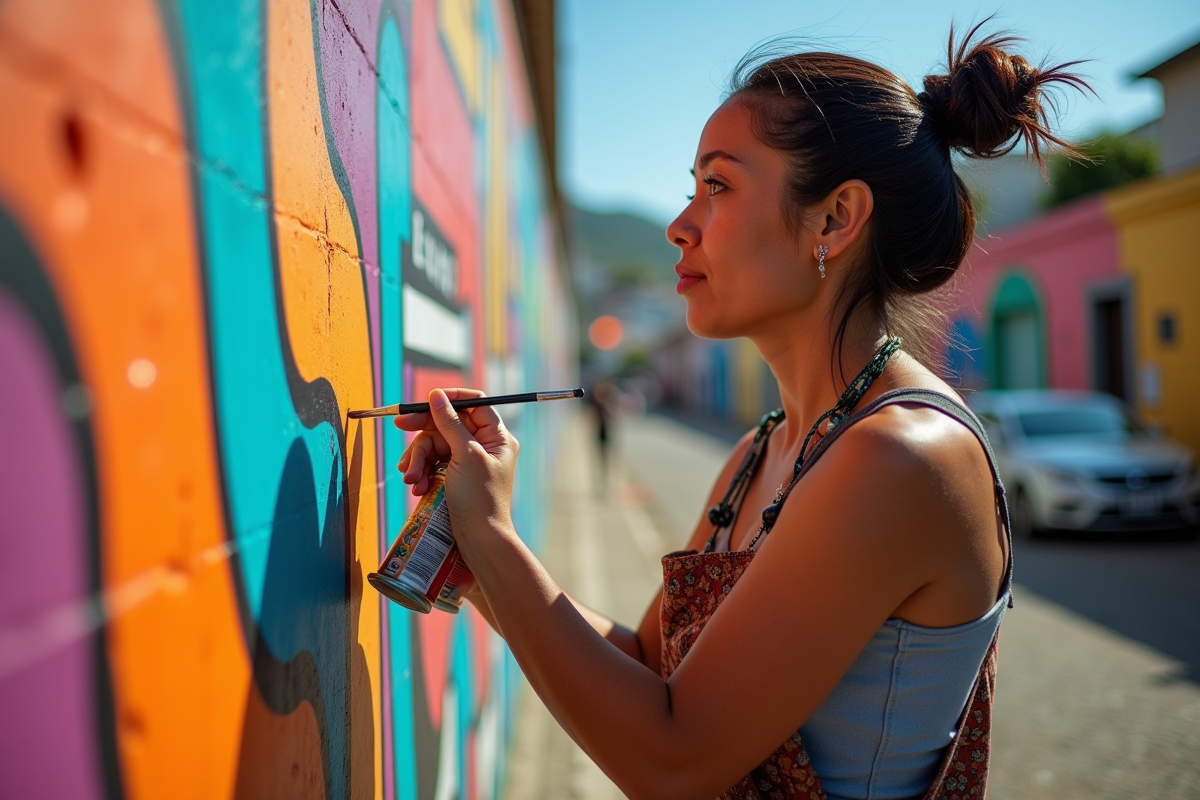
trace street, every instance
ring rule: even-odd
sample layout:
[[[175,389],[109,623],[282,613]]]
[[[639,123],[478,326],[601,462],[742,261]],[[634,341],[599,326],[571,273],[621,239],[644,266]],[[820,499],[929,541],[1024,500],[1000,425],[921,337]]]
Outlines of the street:
[[[1181,799],[1200,797],[1200,543],[1195,537],[1158,537],[1144,539],[1065,538],[1016,543],[1016,606],[1008,612],[1002,631],[989,797],[994,800],[1152,797]],[[571,595],[629,625],[636,624],[658,582],[657,556],[681,546],[703,509],[703,501],[728,452],[730,442],[660,415],[619,419],[615,457],[606,497],[597,488],[597,461],[586,418],[577,420],[564,444],[551,535],[545,556],[548,568]],[[620,793],[561,730],[528,688],[522,696],[509,776],[507,798],[620,798]]]

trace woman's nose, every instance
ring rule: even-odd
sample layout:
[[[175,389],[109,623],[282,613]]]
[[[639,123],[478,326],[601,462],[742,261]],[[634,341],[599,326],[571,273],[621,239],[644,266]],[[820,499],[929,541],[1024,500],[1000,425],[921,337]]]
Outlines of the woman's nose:
[[[688,218],[689,205],[666,229],[666,237],[670,243],[682,249],[689,246],[693,246],[699,241],[699,229]]]

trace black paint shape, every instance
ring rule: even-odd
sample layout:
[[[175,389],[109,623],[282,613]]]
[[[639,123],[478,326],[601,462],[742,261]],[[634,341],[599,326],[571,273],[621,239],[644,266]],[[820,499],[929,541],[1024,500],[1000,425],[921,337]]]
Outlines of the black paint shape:
[[[338,465],[333,465],[324,523],[319,528],[312,464],[304,444],[298,440],[291,447],[280,479],[264,582],[263,597],[253,656],[254,681],[269,708],[280,716],[292,713],[305,699],[313,705],[321,738],[326,797],[343,796],[351,785],[350,762],[351,695],[347,621],[347,574],[345,566],[345,507],[338,490]],[[254,730],[243,730],[243,738],[255,736]],[[255,765],[239,764],[240,771]],[[291,654],[286,660],[277,654]],[[336,687],[328,693],[323,687]]]

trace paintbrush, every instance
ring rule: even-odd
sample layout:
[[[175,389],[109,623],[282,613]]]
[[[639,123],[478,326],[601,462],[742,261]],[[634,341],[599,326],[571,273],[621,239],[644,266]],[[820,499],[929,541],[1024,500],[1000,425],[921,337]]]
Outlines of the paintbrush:
[[[456,410],[487,406],[578,398],[583,397],[585,393],[581,387],[569,390],[519,393],[510,395],[488,396],[455,400],[451,401],[451,406]],[[419,402],[417,403],[397,404],[377,408],[348,411],[348,418],[355,419],[430,412],[429,402]]]

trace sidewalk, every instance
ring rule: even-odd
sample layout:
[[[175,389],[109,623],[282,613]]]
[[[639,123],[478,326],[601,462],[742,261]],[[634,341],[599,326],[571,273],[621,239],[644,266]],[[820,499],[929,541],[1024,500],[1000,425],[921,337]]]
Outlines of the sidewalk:
[[[1074,613],[1021,586],[1019,566],[1015,608],[1007,613],[1002,637],[989,800],[1099,800],[1149,797],[1171,800],[1200,797],[1200,689],[1176,660]],[[660,578],[657,558],[683,544],[703,510],[702,505],[731,445],[667,418],[652,416],[619,419],[609,499],[603,500],[595,490],[597,466],[585,418],[578,419],[564,443],[554,514],[545,560],[551,572],[570,594],[628,625],[636,625]],[[507,800],[595,799],[621,798],[621,794],[561,730],[532,692],[523,693],[510,764]]]
[[[548,538],[542,561],[560,585],[574,598],[630,627],[636,626],[661,582],[659,557],[675,547],[663,541],[641,505],[639,492],[626,481],[618,452],[614,456],[606,494],[600,491],[599,464],[588,418],[581,413],[565,427]],[[620,800],[624,795],[568,737],[526,683],[519,700],[506,789],[502,796],[508,800]]]

